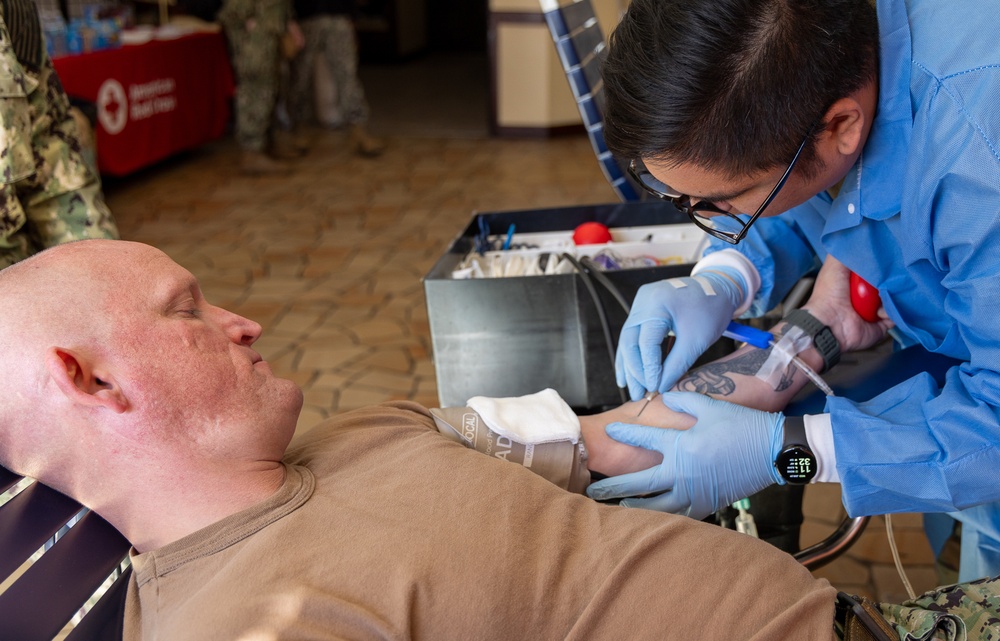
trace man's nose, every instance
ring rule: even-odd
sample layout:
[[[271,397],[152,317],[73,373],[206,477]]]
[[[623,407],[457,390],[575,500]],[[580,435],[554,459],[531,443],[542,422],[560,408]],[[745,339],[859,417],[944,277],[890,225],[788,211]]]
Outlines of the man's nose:
[[[729,213],[733,213],[737,211],[730,202],[724,200],[722,201],[713,201],[713,205],[722,211]],[[743,213],[742,211],[737,213]]]
[[[222,316],[221,323],[227,334],[233,341],[243,345],[250,346],[258,340],[262,333],[262,328],[260,324],[256,322],[229,311],[221,308],[217,308]]]

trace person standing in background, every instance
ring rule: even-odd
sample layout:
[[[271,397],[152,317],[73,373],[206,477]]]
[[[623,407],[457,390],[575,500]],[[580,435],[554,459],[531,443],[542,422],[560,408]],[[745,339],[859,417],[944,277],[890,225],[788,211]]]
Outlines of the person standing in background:
[[[287,172],[290,168],[266,153],[273,142],[271,138],[274,112],[279,92],[281,40],[286,33],[301,44],[301,33],[290,19],[291,7],[288,0],[225,0],[218,14],[218,20],[226,33],[237,83],[236,96],[236,140],[242,149],[241,170],[249,174],[270,174]]]
[[[30,0],[1,0],[0,6],[0,167],[0,270],[53,245],[87,238],[118,239],[119,235],[115,221],[104,200],[99,175],[89,167],[84,156],[77,124],[72,114],[69,100],[47,54],[36,5]]]
[[[358,74],[358,49],[354,23],[356,8],[354,0],[294,0],[294,9],[305,40],[305,48],[292,62],[291,84],[289,110],[294,126],[298,128],[314,120],[315,93],[314,88],[315,67],[318,56],[322,57],[331,76],[343,121],[350,129],[350,145],[353,152],[365,157],[376,157],[384,151],[384,143],[370,135],[366,127],[369,116],[369,108]],[[296,138],[301,146],[303,137],[300,131]]]

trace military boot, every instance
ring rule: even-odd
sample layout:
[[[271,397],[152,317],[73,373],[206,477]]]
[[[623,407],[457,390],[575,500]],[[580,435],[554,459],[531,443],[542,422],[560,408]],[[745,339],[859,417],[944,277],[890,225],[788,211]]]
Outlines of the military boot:
[[[241,158],[240,169],[242,173],[249,175],[275,175],[288,173],[291,169],[286,163],[276,160],[261,152],[248,151],[244,151]]]
[[[273,133],[269,153],[272,157],[280,159],[294,159],[299,158],[307,154],[309,150],[308,142],[302,134],[290,132],[282,131]]]
[[[385,151],[385,143],[380,139],[371,136],[363,125],[352,125],[350,132],[350,145],[353,152],[363,157],[372,158],[380,156]]]

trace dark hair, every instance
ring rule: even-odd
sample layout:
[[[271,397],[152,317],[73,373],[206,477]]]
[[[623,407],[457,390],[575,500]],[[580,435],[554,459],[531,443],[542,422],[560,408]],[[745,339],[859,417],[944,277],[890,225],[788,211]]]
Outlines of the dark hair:
[[[602,68],[606,98],[605,137],[610,151],[621,159],[650,158],[669,163],[689,163],[733,176],[747,175],[789,163],[804,136],[819,131],[820,120],[835,101],[852,93],[876,77],[878,62],[878,24],[872,0],[633,0],[611,37],[609,50]],[[808,144],[798,165],[807,174],[816,167],[813,143]]]

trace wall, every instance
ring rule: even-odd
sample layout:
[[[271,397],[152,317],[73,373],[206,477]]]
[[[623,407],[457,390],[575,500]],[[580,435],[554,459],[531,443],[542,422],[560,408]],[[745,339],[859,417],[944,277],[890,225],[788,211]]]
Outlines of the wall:
[[[539,4],[538,0],[490,0],[488,37],[491,66],[491,113],[493,134],[507,137],[544,136],[565,131],[582,130],[581,120]],[[605,36],[617,23],[623,0],[591,0]]]

